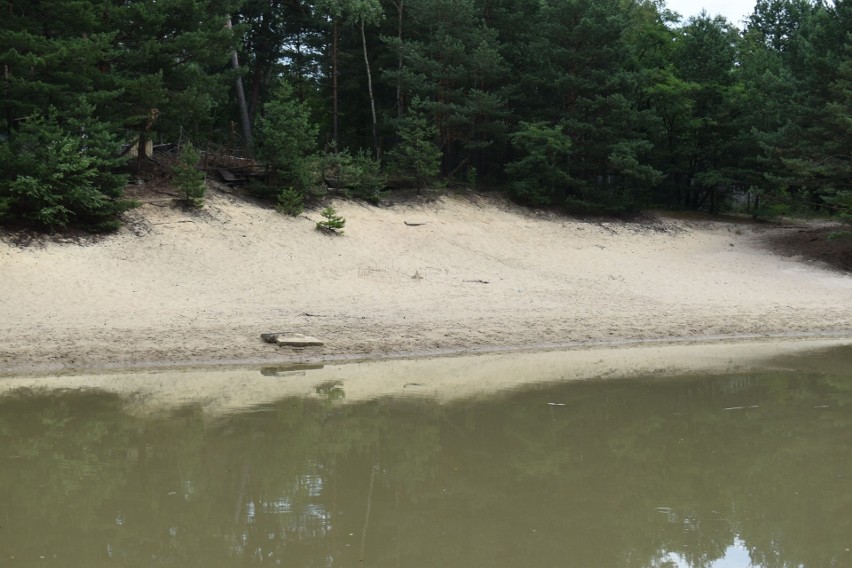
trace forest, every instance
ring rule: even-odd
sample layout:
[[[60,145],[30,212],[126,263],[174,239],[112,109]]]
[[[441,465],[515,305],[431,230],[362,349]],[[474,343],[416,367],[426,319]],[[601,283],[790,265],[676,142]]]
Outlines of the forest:
[[[294,215],[324,186],[377,203],[387,190],[456,184],[504,191],[523,205],[618,213],[650,207],[718,212],[733,209],[764,217],[805,210],[847,219],[852,213],[852,13],[848,0],[759,0],[742,26],[704,13],[684,19],[658,0],[8,0],[0,24],[0,64],[3,70],[0,127],[0,223],[52,231],[73,225],[97,231],[117,228],[121,213],[134,205],[124,190],[147,167],[166,167],[189,202],[201,204],[204,190],[202,157],[224,155],[250,158],[264,169],[246,188]],[[167,167],[151,148],[167,148],[173,158]]]

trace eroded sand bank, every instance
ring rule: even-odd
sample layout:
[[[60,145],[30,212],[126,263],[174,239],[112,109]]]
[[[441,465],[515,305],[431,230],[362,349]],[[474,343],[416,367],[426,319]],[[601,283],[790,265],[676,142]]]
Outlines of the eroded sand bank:
[[[115,235],[82,243],[46,241],[22,246],[0,239],[0,376],[36,372],[217,363],[270,364],[352,357],[374,357],[516,348],[571,347],[599,342],[782,336],[852,337],[852,277],[814,265],[773,255],[759,244],[770,227],[660,218],[641,223],[585,222],[525,210],[495,199],[478,196],[446,197],[430,203],[379,208],[346,201],[335,204],[347,221],[345,236],[330,236],[314,230],[315,212],[296,219],[214,190],[203,210],[192,213],[150,202],[131,212],[128,226]],[[306,349],[281,348],[261,342],[260,333],[289,330],[324,339],[325,347]]]

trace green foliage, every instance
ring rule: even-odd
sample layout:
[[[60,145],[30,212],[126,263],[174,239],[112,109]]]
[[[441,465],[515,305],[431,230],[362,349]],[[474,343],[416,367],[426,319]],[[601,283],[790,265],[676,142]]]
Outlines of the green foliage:
[[[317,0],[316,4],[319,9],[334,18],[339,18],[348,22],[358,22],[363,21],[370,24],[378,23],[383,18],[383,11],[379,0]]]
[[[750,20],[747,33],[749,73],[745,77],[745,86],[754,103],[748,109],[753,117],[753,135],[759,151],[753,159],[760,177],[756,183],[770,195],[788,194],[794,201],[807,202],[815,210],[827,203],[842,215],[849,212],[848,192],[852,192],[852,157],[848,151],[852,142],[852,89],[852,36],[849,31],[852,20],[852,6],[847,2],[813,4],[799,0],[760,0]]]
[[[572,145],[571,139],[564,131],[562,125],[549,125],[543,122],[522,122],[517,131],[509,136],[519,158],[506,165],[506,171],[512,180],[510,187],[511,195],[520,202],[535,205],[557,204],[563,201],[567,194],[572,179],[568,172],[569,161]]]
[[[114,29],[104,26],[97,13],[105,7],[106,1],[82,2],[78,0],[55,0],[51,2],[8,2],[4,4],[3,21],[0,25],[0,66],[4,69],[3,106],[4,110],[0,123],[5,122],[4,132],[9,133],[29,116],[46,114],[50,107],[71,112],[80,96],[85,94],[90,102],[99,105],[115,105],[119,91],[114,74],[107,71],[103,62],[112,61],[119,55],[116,47],[117,35]],[[99,108],[101,114],[107,109]]]
[[[373,204],[378,204],[387,182],[387,177],[382,173],[380,163],[367,151],[362,149],[352,156],[349,171],[350,182],[347,187],[349,193],[353,196]]]
[[[774,219],[788,215],[792,212],[792,207],[790,203],[782,201],[775,201],[763,200],[760,205],[753,213],[755,218],[770,219]]]
[[[516,152],[509,155],[515,159],[506,164],[506,172],[512,180],[511,192],[518,199],[533,204],[563,203],[566,198],[601,204],[633,200],[635,185],[646,185],[653,174],[650,146],[642,146],[660,127],[647,100],[640,103],[641,84],[651,74],[641,72],[637,53],[627,40],[644,41],[650,37],[654,41],[640,47],[651,65],[663,59],[652,52],[665,42],[659,38],[666,29],[650,14],[634,14],[638,4],[609,0],[590,2],[582,0],[556,0],[540,3],[533,9],[520,41],[524,49],[519,50],[514,61],[515,82],[524,87],[516,89],[511,105],[520,110],[519,130],[509,137]],[[525,25],[514,21],[506,25]],[[640,30],[636,22],[646,25]]]
[[[92,118],[94,107],[81,99],[77,115],[60,120],[56,109],[50,109],[46,115],[36,115],[25,121],[0,148],[0,212],[7,220],[18,219],[42,229],[53,230],[74,225],[97,231],[112,230],[118,227],[117,215],[133,206],[132,202],[121,199],[125,177],[112,173],[118,164],[119,142],[105,127]]]
[[[432,175],[434,161],[432,149],[426,144],[437,144],[441,150],[446,174],[465,161],[476,164],[489,159],[493,145],[505,137],[507,94],[505,86],[509,69],[501,50],[498,30],[489,24],[477,0],[431,0],[406,2],[405,33],[401,39],[384,37],[384,41],[402,57],[403,65],[385,69],[384,77],[407,93],[406,100],[410,100],[414,123],[408,123],[404,117],[396,122],[396,132],[405,153],[414,153],[422,162],[417,166],[424,172],[417,177],[418,183]],[[416,115],[428,115],[428,128]],[[401,111],[409,110],[404,101],[400,101]],[[437,137],[426,129],[437,128]]]
[[[287,187],[280,192],[278,196],[278,209],[289,216],[297,217],[303,212],[304,204],[304,193],[292,187]]]
[[[478,175],[478,170],[472,166],[468,168],[466,175],[466,181],[469,188],[474,189],[477,187]]]
[[[330,151],[324,155],[321,161],[322,177],[328,185],[337,189],[345,190],[346,194],[373,204],[379,204],[387,183],[387,177],[381,170],[381,164],[366,150],[362,149],[354,154],[345,149],[339,152]]]
[[[116,84],[123,92],[113,105],[119,120],[128,127],[151,138],[175,141],[182,132],[197,140],[209,135],[217,117],[227,104],[232,76],[228,66],[231,54],[239,39],[224,26],[227,18],[241,2],[236,0],[161,0],[156,2],[131,2],[107,3],[99,16],[107,28],[118,30],[115,46],[119,51],[113,68]]]
[[[329,206],[322,210],[321,215],[323,216],[324,220],[316,222],[316,226],[317,230],[322,230],[338,234],[343,234],[342,230],[345,225],[346,221],[343,217],[338,215],[336,211],[333,207]]]
[[[628,186],[635,189],[652,187],[660,183],[664,177],[662,173],[640,158],[651,154],[652,144],[644,140],[633,140],[613,144],[609,160],[610,164],[614,173],[622,178]]]
[[[742,34],[726,20],[703,13],[682,22],[660,2],[612,0],[510,0],[492,3],[479,0],[332,0],[297,2],[238,0],[79,1],[24,2],[10,1],[0,28],[0,66],[3,70],[3,112],[0,118],[0,218],[50,228],[73,224],[107,227],[122,209],[118,155],[135,138],[173,143],[182,134],[257,156],[267,167],[267,186],[257,192],[291,210],[324,176],[355,197],[377,202],[385,185],[382,169],[423,188],[444,175],[468,180],[509,178],[512,195],[528,204],[570,203],[616,209],[649,203],[717,211],[731,197],[752,187],[771,200],[810,204],[848,215],[852,185],[852,4],[844,1],[758,0]],[[235,81],[242,76],[257,148],[240,148]],[[317,141],[343,140],[333,157],[316,157]],[[369,146],[384,153],[382,164],[356,149]],[[91,107],[83,113],[77,106],[82,95]],[[235,50],[242,69],[230,66]]]
[[[758,36],[765,47],[774,51],[780,52],[789,50],[796,41],[798,32],[808,13],[812,11],[812,3],[808,0],[757,0],[753,10],[747,20],[747,32]]]
[[[206,177],[204,172],[198,170],[198,165],[201,155],[199,151],[195,149],[191,143],[180,146],[178,161],[172,168],[173,182],[179,190],[187,204],[196,207],[202,207],[206,188],[205,181]]]
[[[848,222],[852,222],[852,190],[839,191],[828,193],[822,196],[823,200],[835,210],[839,214],[840,218]]]
[[[852,232],[848,231],[831,231],[827,236],[827,241],[842,240],[840,239],[847,240],[852,240]]]
[[[259,119],[257,130],[257,157],[265,163],[269,171],[268,185],[272,187],[292,187],[299,191],[304,192],[317,183],[316,165],[311,155],[316,148],[317,127],[310,121],[309,109],[294,97],[292,88],[286,81],[281,81],[275,90],[273,99],[264,106],[264,116]]]
[[[438,138],[438,131],[433,122],[429,120],[423,104],[419,98],[415,98],[412,102],[406,115],[396,120],[396,130],[399,141],[387,155],[390,170],[404,179],[414,182],[418,187],[422,188],[434,182],[440,176],[441,151],[434,141]]]

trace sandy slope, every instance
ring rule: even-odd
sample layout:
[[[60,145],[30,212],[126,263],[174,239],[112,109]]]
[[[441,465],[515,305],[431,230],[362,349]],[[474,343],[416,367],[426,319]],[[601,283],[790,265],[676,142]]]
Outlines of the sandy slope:
[[[203,211],[193,213],[149,203],[130,213],[130,224],[117,235],[82,244],[47,241],[23,247],[0,240],[0,373],[79,368],[244,361],[263,362],[330,358],[339,355],[379,355],[521,347],[571,346],[586,342],[752,335],[852,335],[852,277],[772,255],[758,245],[765,227],[663,219],[643,224],[581,222],[524,210],[494,199],[477,196],[446,197],[429,204],[377,208],[347,201],[336,204],[348,221],[344,237],[329,236],[314,230],[315,211],[295,220],[220,192],[212,192]],[[269,331],[296,331],[325,339],[326,347],[301,350],[264,345],[258,334]]]

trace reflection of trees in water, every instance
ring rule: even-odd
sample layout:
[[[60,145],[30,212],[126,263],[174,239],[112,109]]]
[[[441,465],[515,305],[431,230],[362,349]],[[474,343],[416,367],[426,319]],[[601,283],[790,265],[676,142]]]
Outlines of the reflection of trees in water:
[[[59,554],[68,566],[96,565],[109,556],[127,565],[208,566],[282,563],[303,566],[355,565],[363,556],[377,565],[425,566],[502,565],[664,566],[675,558],[696,567],[709,566],[735,542],[742,542],[756,566],[839,566],[850,562],[848,535],[852,533],[851,448],[852,388],[848,377],[795,377],[775,375],[691,379],[573,383],[507,394],[498,399],[438,405],[419,400],[387,400],[346,406],[336,385],[318,399],[289,399],[210,422],[193,406],[168,416],[142,418],[127,416],[118,397],[100,393],[37,394],[0,399],[0,500],[5,506],[0,550],[20,558]]]

